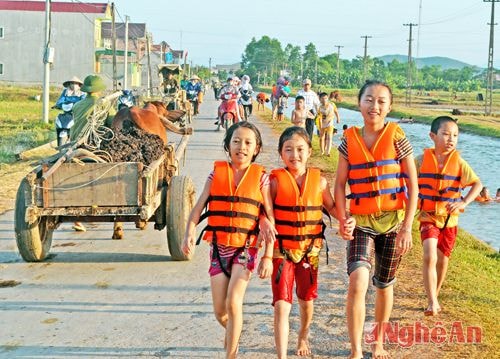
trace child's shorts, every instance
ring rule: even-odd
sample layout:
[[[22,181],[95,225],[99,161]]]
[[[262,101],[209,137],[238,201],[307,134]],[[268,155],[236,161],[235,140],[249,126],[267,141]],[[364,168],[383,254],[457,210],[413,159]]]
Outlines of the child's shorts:
[[[317,298],[317,283],[318,267],[314,268],[307,263],[305,259],[298,263],[297,264],[283,258],[273,258],[273,272],[271,280],[272,281],[273,305],[279,300],[283,300],[289,303],[293,303],[293,287],[295,282],[296,288],[296,293],[298,298],[305,301],[309,301]],[[279,281],[277,284],[276,279],[280,265],[284,261]]]
[[[365,267],[371,270],[373,258],[375,255],[375,263],[374,274],[372,280],[374,285],[378,288],[383,289],[396,283],[396,272],[402,257],[397,252],[396,239],[397,233],[396,231],[388,233],[376,235],[362,231],[356,227],[353,234],[354,239],[347,242],[347,268],[349,276],[355,270],[360,267]]]
[[[420,227],[421,238],[422,242],[429,238],[438,238],[437,247],[445,256],[450,257],[454,247],[456,239],[457,233],[457,226],[451,227],[447,227],[442,229],[429,222],[421,222]]]
[[[218,249],[220,257],[220,262],[215,253],[212,245],[210,252],[210,259],[211,257],[210,267],[208,272],[211,277],[223,273],[221,266],[221,261],[227,273],[231,274],[232,269],[233,265],[240,265],[245,266],[245,258],[241,255],[244,253],[243,248],[231,247],[222,245],[218,245]],[[256,259],[258,252],[258,248],[252,247],[248,249],[248,260],[246,264],[246,268],[252,273],[255,268]]]

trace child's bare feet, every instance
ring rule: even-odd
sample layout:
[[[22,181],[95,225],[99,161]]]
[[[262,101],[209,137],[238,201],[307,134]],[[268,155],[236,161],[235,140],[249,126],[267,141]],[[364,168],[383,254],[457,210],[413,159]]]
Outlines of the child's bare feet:
[[[426,310],[424,310],[424,315],[427,316],[434,316],[441,312],[441,308],[439,304],[429,304]]]
[[[309,344],[309,342],[307,336],[301,337],[303,336],[299,336],[298,341],[297,349],[297,353],[295,353],[299,356],[306,356],[311,354],[311,350]]]
[[[391,358],[391,357],[388,352],[384,349],[382,343],[378,343],[378,342],[371,345],[372,354],[372,358],[375,359],[387,359]]]

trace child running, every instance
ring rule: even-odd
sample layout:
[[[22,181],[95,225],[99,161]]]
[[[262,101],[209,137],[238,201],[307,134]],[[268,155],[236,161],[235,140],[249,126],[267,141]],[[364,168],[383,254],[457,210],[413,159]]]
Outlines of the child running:
[[[189,217],[182,249],[186,255],[190,255],[195,242],[196,225],[207,216],[208,224],[204,231],[204,240],[211,244],[211,262],[209,270],[215,319],[226,329],[225,340],[226,358],[235,358],[236,356],[243,323],[243,298],[254,267],[258,250],[257,237],[260,228],[261,235],[271,249],[276,234],[270,194],[269,179],[262,166],[253,163],[262,148],[262,140],[259,130],[252,124],[243,120],[231,126],[227,131],[223,142],[225,151],[229,154],[230,162],[216,161],[200,196]],[[272,263],[262,263],[260,270],[261,277],[269,277],[272,272]],[[203,208],[208,204],[208,210],[202,215]],[[261,214],[261,207],[263,207],[265,214]]]
[[[310,111],[305,109],[305,100],[303,96],[297,96],[295,99],[295,108],[292,112],[291,117],[291,121],[294,126],[305,128],[306,120],[307,118],[314,117],[314,116]]]
[[[439,293],[446,276],[449,261],[456,239],[459,212],[464,210],[466,206],[474,200],[481,190],[482,185],[478,177],[466,161],[462,159],[456,148],[459,131],[456,120],[447,116],[440,116],[433,120],[431,127],[430,137],[434,144],[434,148],[425,149],[424,154],[417,159],[419,194],[419,215],[421,238],[423,245],[423,279],[428,303],[423,315],[430,316],[437,315],[442,309],[438,300]],[[465,197],[461,198],[461,190],[468,186],[472,186]]]
[[[300,312],[300,326],[296,354],[300,356],[307,356],[311,354],[309,342],[309,331],[313,314],[313,301],[317,296],[318,256],[323,244],[324,234],[324,224],[322,218],[323,207],[331,214],[336,217],[335,205],[327,181],[316,168],[307,168],[307,163],[312,151],[311,141],[305,129],[295,126],[286,129],[280,137],[278,147],[279,154],[286,167],[271,171],[271,192],[278,235],[273,249],[268,247],[264,258],[273,260],[272,288],[273,294],[275,342],[276,343],[278,358],[286,358],[289,332],[289,316],[293,299],[293,287],[295,282]],[[342,220],[345,224],[341,233],[345,239],[351,239],[355,224],[353,218]]]
[[[418,192],[416,171],[412,148],[402,129],[397,124],[385,121],[386,116],[391,110],[393,96],[390,87],[384,83],[376,81],[367,81],[360,90],[358,96],[358,104],[364,120],[364,127],[350,127],[345,132],[345,137],[338,149],[340,153],[335,188],[335,198],[341,233],[345,230],[343,219],[347,217],[346,198],[346,182],[350,187],[350,212],[356,220],[356,227],[353,234],[354,240],[347,242],[347,264],[349,283],[346,307],[348,330],[351,347],[350,358],[362,358],[362,337],[366,311],[365,298],[369,283],[370,271],[374,254],[375,260],[373,283],[376,288],[374,341],[371,348],[373,358],[388,358],[389,354],[383,349],[384,333],[384,326],[389,320],[393,303],[393,286],[396,280],[396,272],[402,256],[412,248],[411,228],[416,209]]]
[[[334,103],[330,103],[328,99],[328,94],[324,92],[319,94],[320,105],[318,109],[318,116],[320,116],[319,124],[320,138],[320,149],[322,155],[330,156],[332,141],[334,130],[334,117],[336,118],[336,122],[340,124],[340,119],[339,114],[337,108]]]

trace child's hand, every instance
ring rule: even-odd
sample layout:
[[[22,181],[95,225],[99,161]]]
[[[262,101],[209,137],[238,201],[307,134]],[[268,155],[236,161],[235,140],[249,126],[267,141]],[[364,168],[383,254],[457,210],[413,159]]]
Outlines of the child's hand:
[[[448,203],[447,208],[449,213],[451,214],[460,212],[464,212],[465,208],[467,204],[463,201],[458,201],[460,202],[456,202]]]
[[[339,233],[344,240],[351,240],[355,238],[352,235],[355,228],[356,222],[354,218],[350,217],[346,218],[344,218],[339,221],[340,223]]]
[[[413,244],[412,241],[412,236],[411,227],[403,227],[398,230],[398,231],[396,239],[396,243],[397,249],[399,255],[403,255],[407,253],[411,250]]]
[[[262,279],[271,277],[273,270],[273,262],[271,257],[267,256],[264,256],[260,258],[258,269],[258,273],[260,278]]]
[[[182,246],[181,248],[183,253],[187,256],[188,256],[192,255],[194,251],[193,251],[195,244],[195,236],[190,235],[186,234],[183,241]]]
[[[266,218],[262,218],[264,219],[261,219],[259,227],[260,227],[260,234],[265,241],[268,245],[272,245],[276,239],[276,236],[278,233],[273,224]]]

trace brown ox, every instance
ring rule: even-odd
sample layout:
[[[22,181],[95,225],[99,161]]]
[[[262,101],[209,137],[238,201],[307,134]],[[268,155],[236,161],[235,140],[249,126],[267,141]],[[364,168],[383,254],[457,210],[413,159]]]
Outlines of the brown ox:
[[[116,131],[120,131],[123,127],[123,122],[128,120],[146,132],[157,135],[163,140],[164,144],[167,144],[167,130],[180,134],[188,134],[192,133],[192,129],[180,128],[173,123],[179,120],[185,113],[185,111],[177,110],[168,111],[164,103],[160,101],[152,101],[146,103],[142,109],[136,106],[121,109],[115,116],[112,123],[111,128]]]
[[[185,113],[185,111],[179,110],[168,111],[164,103],[160,101],[152,101],[146,103],[142,109],[136,106],[121,109],[114,117],[111,127],[114,131],[120,131],[123,127],[124,121],[129,121],[146,132],[159,136],[165,145],[167,144],[167,130],[180,134],[192,134],[192,128],[178,128],[173,122],[178,121]],[[123,239],[123,222],[115,222],[112,239]],[[135,224],[137,228],[144,229],[146,224],[142,221]]]

